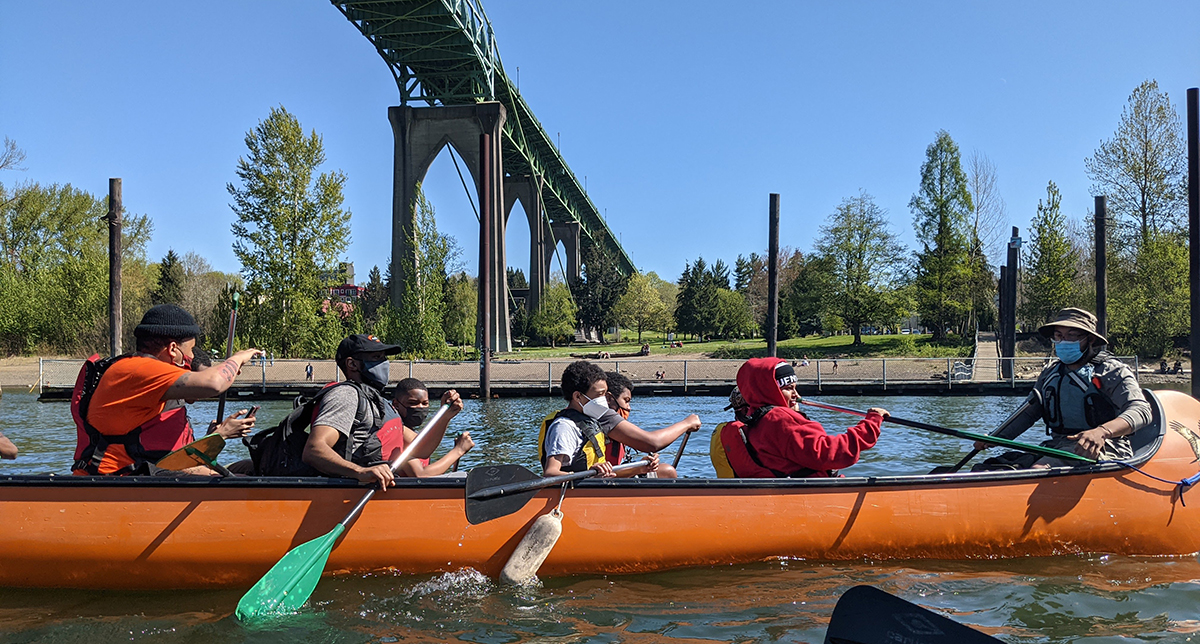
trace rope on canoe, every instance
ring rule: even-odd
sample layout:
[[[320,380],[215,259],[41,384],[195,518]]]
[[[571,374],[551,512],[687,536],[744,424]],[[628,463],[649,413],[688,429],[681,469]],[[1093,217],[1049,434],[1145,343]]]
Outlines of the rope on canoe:
[[[1199,481],[1200,483],[1200,473],[1178,481],[1165,479],[1149,473],[1132,464],[1120,460],[1100,461],[1101,462],[1109,462],[1117,464],[1132,470],[1154,480],[1172,485],[1177,486],[1179,490],[1179,498],[1182,506],[1186,508],[1186,503],[1184,497],[1184,493]]]

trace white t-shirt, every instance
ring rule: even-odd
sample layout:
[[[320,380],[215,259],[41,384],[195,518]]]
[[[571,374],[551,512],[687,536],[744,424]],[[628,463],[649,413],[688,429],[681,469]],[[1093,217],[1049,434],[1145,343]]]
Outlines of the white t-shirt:
[[[545,441],[545,452],[547,457],[558,456],[566,456],[572,460],[581,449],[583,445],[582,433],[576,423],[565,417],[561,417],[554,420],[547,429]],[[609,409],[597,422],[605,436],[624,419],[614,410]]]

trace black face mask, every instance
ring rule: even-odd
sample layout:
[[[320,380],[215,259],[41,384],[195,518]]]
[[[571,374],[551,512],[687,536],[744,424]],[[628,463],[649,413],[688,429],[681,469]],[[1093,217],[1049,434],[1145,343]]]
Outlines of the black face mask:
[[[402,419],[404,425],[412,429],[419,428],[424,422],[427,416],[428,408],[405,408],[393,406],[396,412],[401,415]]]

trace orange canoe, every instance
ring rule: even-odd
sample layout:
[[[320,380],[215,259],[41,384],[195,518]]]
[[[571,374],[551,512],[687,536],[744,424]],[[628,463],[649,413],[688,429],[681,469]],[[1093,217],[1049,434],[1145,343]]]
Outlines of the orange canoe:
[[[1183,505],[1179,487],[1113,463],[1071,468],[1011,472],[826,479],[715,480],[711,479],[586,481],[569,494],[564,504],[563,534],[539,574],[644,572],[679,567],[749,562],[778,557],[818,559],[1011,557],[1091,552],[1130,555],[1182,555],[1200,551],[1200,494],[1192,507]],[[246,478],[192,482],[172,479],[0,476],[0,587],[153,588],[249,587],[292,547],[328,532],[361,496],[363,489],[348,481]],[[473,527],[465,520],[463,479],[409,479],[370,502],[329,558],[328,573],[387,571],[430,573],[471,567],[493,576],[500,570],[531,522],[558,502],[557,490],[544,490],[518,513]],[[1148,474],[1176,482],[1198,472],[1200,402],[1175,391],[1152,395],[1155,422],[1135,435],[1135,464]]]

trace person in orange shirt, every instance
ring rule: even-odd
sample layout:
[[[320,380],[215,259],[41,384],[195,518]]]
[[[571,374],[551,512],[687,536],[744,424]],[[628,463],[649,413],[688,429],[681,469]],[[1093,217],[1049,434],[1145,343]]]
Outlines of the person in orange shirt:
[[[192,316],[176,304],[164,304],[150,308],[135,329],[136,353],[103,359],[92,355],[81,371],[72,396],[72,414],[77,426],[77,443],[73,473],[80,475],[123,475],[156,473],[155,463],[165,455],[195,440],[186,413],[184,401],[214,397],[228,389],[245,363],[262,352],[256,349],[245,350],[232,355],[219,367],[196,373],[189,370],[199,330]],[[188,469],[183,473],[214,475],[212,470],[202,466]]]

